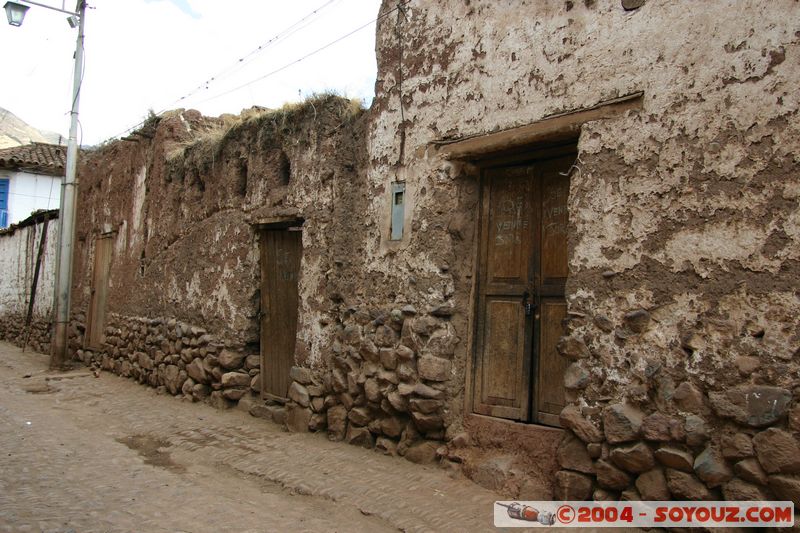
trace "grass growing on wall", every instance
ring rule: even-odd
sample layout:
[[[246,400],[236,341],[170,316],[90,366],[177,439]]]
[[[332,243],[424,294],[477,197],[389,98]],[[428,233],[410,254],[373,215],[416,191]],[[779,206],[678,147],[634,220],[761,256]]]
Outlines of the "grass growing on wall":
[[[166,155],[167,175],[170,180],[183,180],[187,173],[207,174],[221,160],[224,149],[230,142],[250,139],[260,150],[309,143],[320,135],[328,135],[361,116],[365,110],[360,100],[345,98],[333,93],[314,94],[302,102],[286,104],[278,109],[257,108],[246,110],[241,115],[223,115],[217,119],[212,119],[210,126],[205,129],[197,131],[191,139],[180,144]]]

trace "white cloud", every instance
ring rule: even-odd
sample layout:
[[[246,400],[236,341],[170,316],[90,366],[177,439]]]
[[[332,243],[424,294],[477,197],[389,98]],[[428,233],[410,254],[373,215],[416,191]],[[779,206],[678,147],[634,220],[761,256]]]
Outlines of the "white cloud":
[[[142,120],[150,108],[157,111],[170,107],[193,107],[208,115],[237,112],[253,105],[276,107],[314,92],[333,89],[354,97],[371,98],[375,79],[374,25],[281,72],[225,96],[212,97],[278,69],[377,17],[380,0],[335,0],[326,6],[326,0],[299,0],[292,2],[233,0],[218,2],[210,0],[96,0],[86,15],[86,66],[80,112],[84,144],[95,144]],[[15,52],[4,54],[4,72],[0,87],[0,104],[35,127],[67,133],[75,33],[60,14],[32,6],[21,28],[0,27],[0,48]],[[322,5],[319,14],[289,38],[269,46],[233,72],[227,71],[237,60]],[[225,70],[227,75],[183,102],[174,103],[211,76]]]

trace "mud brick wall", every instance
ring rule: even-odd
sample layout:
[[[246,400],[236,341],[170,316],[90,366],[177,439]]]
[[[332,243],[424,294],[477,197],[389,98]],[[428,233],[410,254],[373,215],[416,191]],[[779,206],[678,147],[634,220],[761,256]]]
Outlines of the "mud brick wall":
[[[797,464],[800,360],[799,295],[800,263],[800,184],[797,86],[800,81],[800,34],[792,24],[796,2],[770,2],[681,4],[656,1],[492,2],[479,0],[418,1],[380,21],[378,40],[379,73],[371,127],[369,179],[378,188],[397,178],[406,180],[411,232],[399,247],[375,236],[366,254],[385,257],[394,276],[418,280],[418,299],[439,292],[447,296],[456,316],[470,315],[473,254],[461,244],[475,239],[476,193],[469,161],[448,161],[431,142],[485,135],[642,91],[642,109],[581,125],[569,196],[569,322],[560,352],[571,362],[565,377],[569,405],[560,418],[567,433],[558,448],[555,496],[572,499],[663,498],[800,499],[800,469]],[[388,195],[375,195],[371,213],[377,221],[389,218]],[[471,354],[463,342],[456,350],[453,368],[459,370]],[[462,419],[455,415],[448,434],[456,435]],[[453,393],[455,411],[464,403],[459,389]],[[451,379],[460,384],[464,375],[455,371]],[[386,1],[384,13],[396,7],[396,2]]]

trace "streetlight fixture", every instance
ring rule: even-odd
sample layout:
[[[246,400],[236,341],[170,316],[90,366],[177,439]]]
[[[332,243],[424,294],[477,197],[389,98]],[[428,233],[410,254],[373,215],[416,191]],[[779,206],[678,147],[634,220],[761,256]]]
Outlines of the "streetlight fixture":
[[[56,259],[56,273],[54,303],[55,327],[51,341],[50,367],[54,369],[63,367],[68,358],[68,329],[71,292],[77,189],[76,177],[78,150],[77,140],[78,124],[78,113],[83,70],[84,30],[86,0],[78,0],[75,13],[30,0],[22,0],[27,4],[38,6],[69,15],[68,21],[73,29],[77,20],[78,34],[74,62],[71,116],[67,153],[65,175],[62,186],[59,215],[59,247]],[[20,26],[29,6],[8,0],[5,5],[9,23],[13,26]]]
[[[4,6],[7,15],[8,23],[12,26],[20,27],[22,23],[29,6],[10,1],[7,1]]]

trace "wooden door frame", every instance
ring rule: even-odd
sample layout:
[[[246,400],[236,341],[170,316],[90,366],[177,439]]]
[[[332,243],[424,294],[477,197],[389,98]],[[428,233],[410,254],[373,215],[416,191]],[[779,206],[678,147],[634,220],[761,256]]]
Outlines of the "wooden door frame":
[[[483,193],[482,185],[485,171],[491,168],[526,165],[534,163],[538,160],[553,158],[577,152],[579,130],[574,136],[554,142],[541,142],[515,149],[510,152],[488,154],[483,158],[470,161],[464,168],[469,179],[475,180],[478,184],[478,205],[475,221],[475,228],[472,246],[472,267],[471,271],[472,281],[469,298],[468,329],[466,348],[466,361],[464,407],[465,416],[485,417],[520,424],[548,427],[536,422],[516,421],[483,415],[474,412],[475,372],[477,367],[478,345],[479,303],[481,252]],[[538,363],[531,358],[531,384],[535,377]],[[529,401],[529,417],[535,407],[534,400],[530,394]]]

